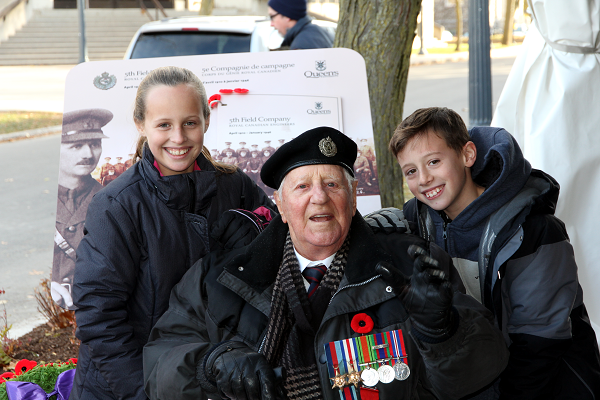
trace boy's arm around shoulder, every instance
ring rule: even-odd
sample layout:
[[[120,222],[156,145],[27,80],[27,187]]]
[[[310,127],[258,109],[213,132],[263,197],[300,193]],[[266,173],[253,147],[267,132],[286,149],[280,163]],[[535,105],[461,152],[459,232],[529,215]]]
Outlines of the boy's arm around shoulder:
[[[187,400],[205,399],[208,395],[197,380],[198,368],[202,368],[203,357],[218,341],[227,340],[226,333],[212,324],[207,314],[207,303],[205,287],[205,280],[212,254],[195,263],[171,292],[169,307],[154,327],[144,350],[144,380],[146,393],[150,399]]]

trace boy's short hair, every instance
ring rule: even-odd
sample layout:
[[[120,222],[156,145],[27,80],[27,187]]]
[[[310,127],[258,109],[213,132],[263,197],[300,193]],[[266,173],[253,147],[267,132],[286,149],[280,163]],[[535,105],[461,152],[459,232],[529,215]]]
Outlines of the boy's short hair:
[[[395,158],[401,152],[412,138],[424,135],[431,131],[444,140],[448,147],[460,153],[465,145],[470,139],[469,133],[463,120],[458,113],[450,109],[443,107],[431,107],[429,108],[422,108],[417,110],[401,122],[396,129],[389,143],[389,148]]]

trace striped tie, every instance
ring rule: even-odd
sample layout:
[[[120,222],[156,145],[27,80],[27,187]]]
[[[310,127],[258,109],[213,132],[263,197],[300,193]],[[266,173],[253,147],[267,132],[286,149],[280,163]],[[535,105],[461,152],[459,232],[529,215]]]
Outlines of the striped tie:
[[[316,265],[318,266],[307,267],[303,270],[302,274],[307,281],[308,281],[310,285],[308,289],[308,297],[310,298],[316,291],[320,283],[320,282],[327,270],[326,266],[322,264]]]

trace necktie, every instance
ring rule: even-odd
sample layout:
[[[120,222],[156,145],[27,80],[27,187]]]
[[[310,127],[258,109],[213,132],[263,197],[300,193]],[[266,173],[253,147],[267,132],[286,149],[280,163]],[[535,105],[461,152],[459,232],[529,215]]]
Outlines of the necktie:
[[[307,267],[303,270],[302,274],[309,283],[310,285],[308,289],[308,297],[310,298],[316,291],[320,283],[320,282],[327,270],[326,266],[322,264],[316,265],[318,266]]]

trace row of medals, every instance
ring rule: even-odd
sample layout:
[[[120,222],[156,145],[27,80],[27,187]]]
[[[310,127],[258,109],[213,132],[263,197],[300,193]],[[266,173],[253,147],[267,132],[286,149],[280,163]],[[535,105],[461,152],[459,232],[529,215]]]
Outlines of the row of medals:
[[[394,358],[396,362],[393,367],[387,364],[392,358],[378,360],[373,362],[362,364],[358,364],[362,367],[367,366],[360,372],[354,369],[353,365],[353,361],[350,361],[350,372],[342,375],[338,372],[334,378],[330,378],[333,382],[333,388],[338,387],[341,391],[344,386],[353,385],[356,387],[361,383],[368,387],[373,387],[379,382],[386,384],[391,383],[394,379],[402,381],[407,379],[410,374],[410,369],[407,364],[403,362],[398,358]],[[378,369],[370,368],[374,364],[379,365]]]

